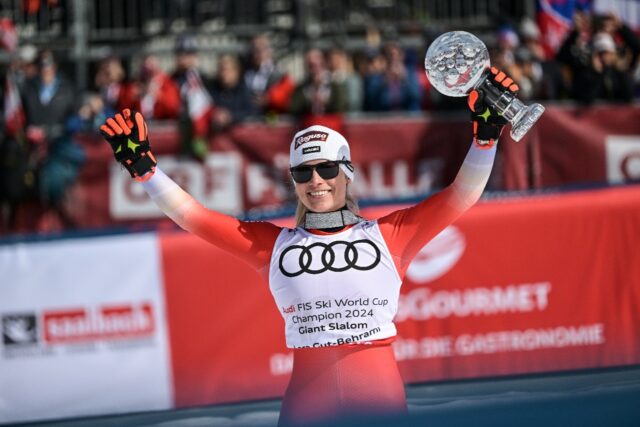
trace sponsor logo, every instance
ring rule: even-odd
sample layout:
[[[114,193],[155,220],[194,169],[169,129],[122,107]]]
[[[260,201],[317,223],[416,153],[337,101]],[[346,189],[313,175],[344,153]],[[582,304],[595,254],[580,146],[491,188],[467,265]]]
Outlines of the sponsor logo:
[[[610,183],[618,183],[631,181],[640,179],[640,139],[636,136],[619,136],[611,135],[607,137],[606,144],[607,178]]]
[[[588,346],[597,346],[606,344],[605,327],[601,322],[592,324],[562,325],[536,328],[501,330],[484,333],[422,337],[418,339],[398,337],[393,344],[396,360],[410,360],[460,356],[472,356],[478,354],[490,354],[541,350]]]
[[[290,307],[282,307],[282,311],[284,314],[293,313],[296,311],[295,306],[293,305],[288,306]]]
[[[153,306],[149,303],[102,306],[63,310],[44,310],[40,312],[22,313],[10,313],[2,315],[2,340],[5,358],[50,355],[75,348],[90,349],[96,350],[103,347],[116,348],[144,345],[149,345],[148,338],[153,337],[156,329]]]
[[[298,245],[289,246],[283,251],[279,259],[279,268],[283,275],[290,277],[294,277],[303,273],[318,274],[328,271],[343,272],[353,268],[362,271],[371,270],[379,264],[381,257],[380,249],[371,241],[366,238],[352,242],[338,240],[327,244],[319,242],[314,243],[307,247]],[[321,251],[313,250],[320,247]],[[334,248],[339,250],[334,252]]]
[[[29,313],[25,314],[10,314],[2,316],[2,326],[3,344],[7,346],[17,345],[34,344],[38,342],[38,333],[36,317],[35,313]]]
[[[312,153],[316,153],[321,151],[321,147],[319,146],[311,146],[313,147],[309,147],[303,148],[302,153],[303,155]]]
[[[320,131],[309,131],[297,137],[294,142],[294,149],[296,149],[302,145],[311,142],[322,142],[326,141],[329,135],[328,133]]]
[[[466,242],[463,234],[456,226],[450,226],[446,228],[420,250],[410,265],[407,270],[406,275],[411,281],[417,284],[424,284],[437,279],[444,275],[454,267],[464,253],[466,246]]]
[[[629,153],[622,159],[621,165],[621,171],[625,180],[628,181],[640,179],[640,149],[637,151]]]
[[[400,322],[410,319],[421,321],[432,319],[444,319],[452,317],[463,318],[467,317],[488,316],[500,314],[541,312],[547,309],[552,286],[550,282],[537,282],[537,283],[463,289],[457,289],[434,291],[424,287],[420,287],[400,296],[396,321]]]
[[[44,333],[44,338],[47,343],[57,343],[121,339],[132,338],[153,334],[154,328],[154,322],[151,304],[143,304],[139,306],[130,305],[103,307],[96,310],[89,310],[85,309],[48,312],[43,313]]]

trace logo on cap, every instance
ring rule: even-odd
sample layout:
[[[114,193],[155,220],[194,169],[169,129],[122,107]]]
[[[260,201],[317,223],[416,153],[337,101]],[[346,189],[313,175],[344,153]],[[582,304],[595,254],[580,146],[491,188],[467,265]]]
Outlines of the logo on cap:
[[[321,151],[321,147],[319,146],[310,146],[312,147],[307,147],[303,148],[302,153],[304,155],[312,153],[320,152]]]
[[[322,142],[326,141],[329,136],[329,134],[325,132],[319,131],[310,131],[298,136],[295,140],[294,149],[296,149],[300,146],[307,143],[312,142]]]

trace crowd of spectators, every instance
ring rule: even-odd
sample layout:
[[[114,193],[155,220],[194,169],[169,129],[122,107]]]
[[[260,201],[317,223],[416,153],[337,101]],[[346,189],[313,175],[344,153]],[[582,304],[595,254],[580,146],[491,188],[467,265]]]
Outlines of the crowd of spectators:
[[[78,94],[73,85],[58,69],[54,54],[48,49],[34,55],[33,48],[24,47],[8,68],[4,94],[4,137],[0,144],[0,227],[10,227],[16,218],[15,202],[33,198],[56,214],[67,227],[73,225],[64,208],[65,193],[76,177],[85,157],[72,136],[78,132],[94,132],[104,119],[124,107],[139,109],[148,120],[176,120],[180,130],[182,155],[202,161],[207,157],[209,137],[251,117],[269,119],[286,113],[300,120],[301,124],[322,123],[340,129],[344,112],[417,112],[463,105],[432,90],[423,70],[423,52],[403,46],[396,40],[384,41],[379,32],[371,29],[365,48],[352,53],[337,45],[325,51],[313,47],[304,52],[304,77],[298,81],[277,63],[269,38],[265,35],[255,36],[247,47],[246,56],[228,53],[218,56],[215,76],[204,75],[198,62],[208,51],[190,34],[178,38],[173,69],[164,69],[158,56],[148,54],[130,71],[116,54],[106,57],[97,63],[90,93]],[[527,19],[517,25],[498,27],[494,42],[489,44],[491,64],[508,72],[520,86],[520,97],[524,100],[573,100],[587,105],[595,101],[631,102],[638,87],[634,79],[640,47],[638,36],[615,15],[593,16],[576,11],[573,27],[557,52],[549,52],[542,45],[540,31],[533,20]]]

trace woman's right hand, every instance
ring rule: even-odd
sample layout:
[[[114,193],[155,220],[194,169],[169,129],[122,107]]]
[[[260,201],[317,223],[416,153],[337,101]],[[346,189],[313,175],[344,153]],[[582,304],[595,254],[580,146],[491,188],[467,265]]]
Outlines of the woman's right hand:
[[[148,129],[145,121],[141,113],[129,109],[125,109],[106,120],[104,124],[100,126],[100,132],[105,139],[110,145],[114,153],[114,158],[125,167],[132,177],[139,181],[146,181],[154,174],[157,162],[154,156],[150,150],[150,146],[148,138]]]

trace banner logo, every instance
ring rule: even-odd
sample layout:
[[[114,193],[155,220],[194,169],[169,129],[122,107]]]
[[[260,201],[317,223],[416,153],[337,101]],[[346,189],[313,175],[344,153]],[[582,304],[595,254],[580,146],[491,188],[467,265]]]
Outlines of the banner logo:
[[[629,136],[609,135],[606,140],[606,152],[607,178],[610,183],[619,183],[632,181],[640,179],[640,138],[636,136]]]
[[[420,250],[410,265],[407,270],[406,275],[411,281],[417,284],[424,284],[437,279],[444,275],[454,267],[464,253],[466,246],[465,238],[462,232],[455,226],[450,226],[446,228]]]
[[[279,259],[279,267],[282,274],[288,277],[294,277],[306,272],[310,274],[319,274],[326,271],[343,272],[352,268],[357,270],[364,271],[373,269],[379,264],[381,257],[380,249],[371,241],[366,239],[363,239],[352,242],[338,240],[327,244],[318,242],[314,243],[307,247],[298,245],[293,245],[285,249],[282,253]],[[289,254],[298,254],[297,263],[299,268],[289,271],[284,267],[285,257]],[[311,250],[317,247],[322,248],[322,252],[315,251],[315,257],[320,260],[322,266],[318,268],[313,268],[313,264],[314,256]],[[344,245],[344,249],[336,253],[333,248],[340,248]],[[367,249],[372,249],[375,254],[372,258]],[[369,259],[364,259],[363,255],[369,253]]]
[[[86,309],[45,312],[43,316],[44,322],[44,335],[46,343],[59,343],[133,338],[152,334],[155,328],[151,304],[146,303],[139,306],[128,305],[101,307],[96,310],[86,310]]]
[[[410,319],[418,321],[423,321],[433,319],[445,319],[451,317],[466,318],[464,317],[490,316],[500,314],[543,312],[548,308],[552,285],[549,281],[527,283],[504,286],[479,287],[460,289],[450,289],[434,291],[427,287],[421,287],[415,288],[400,296],[396,318],[396,322],[400,322]]]
[[[147,340],[156,333],[156,323],[152,304],[147,302],[135,304],[110,305],[95,307],[86,307],[62,310],[45,310],[38,312],[14,313],[3,314],[1,318],[2,328],[2,340],[5,358],[50,355],[65,351],[79,344],[85,349],[90,348],[96,351],[100,348],[108,347],[112,344],[117,347],[119,342],[126,341],[131,344],[147,346],[151,343]]]
[[[38,340],[38,332],[36,319],[36,315],[32,313],[27,314],[22,314],[2,315],[2,328],[3,344],[9,346],[14,345],[35,344]]]

